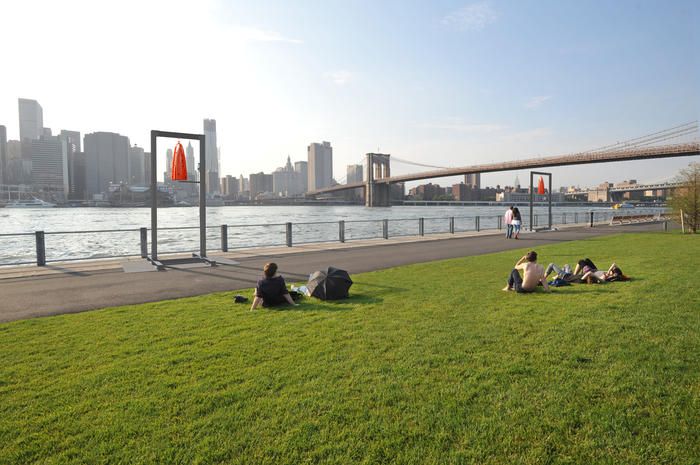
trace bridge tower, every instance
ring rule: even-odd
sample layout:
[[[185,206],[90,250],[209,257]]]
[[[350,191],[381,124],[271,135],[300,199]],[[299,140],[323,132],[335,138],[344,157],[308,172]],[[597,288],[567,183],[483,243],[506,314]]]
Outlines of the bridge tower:
[[[376,181],[390,177],[390,154],[366,153],[366,159],[367,173],[365,191],[365,205],[368,207],[391,207],[390,188],[390,183],[377,183]]]

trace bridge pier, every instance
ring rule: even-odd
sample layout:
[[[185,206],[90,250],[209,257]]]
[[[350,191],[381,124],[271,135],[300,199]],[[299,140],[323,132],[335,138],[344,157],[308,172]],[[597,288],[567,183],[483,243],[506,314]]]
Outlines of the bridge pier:
[[[365,206],[370,207],[391,207],[390,184],[385,182],[376,182],[380,180],[390,177],[390,154],[366,153],[367,171],[365,191]]]

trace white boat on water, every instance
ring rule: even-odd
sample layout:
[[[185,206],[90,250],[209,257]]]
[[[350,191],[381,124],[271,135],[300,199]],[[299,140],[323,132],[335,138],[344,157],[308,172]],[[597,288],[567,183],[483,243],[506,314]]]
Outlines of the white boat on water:
[[[27,200],[20,199],[18,200],[14,200],[6,204],[4,208],[49,208],[56,207],[56,204],[50,203],[40,199],[34,198],[35,199]]]

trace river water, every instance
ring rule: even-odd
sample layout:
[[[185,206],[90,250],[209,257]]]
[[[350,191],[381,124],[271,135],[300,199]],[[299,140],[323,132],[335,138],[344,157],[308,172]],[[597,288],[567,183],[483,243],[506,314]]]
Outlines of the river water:
[[[213,250],[221,247],[221,225],[228,225],[228,245],[230,249],[247,247],[285,244],[285,222],[293,222],[292,235],[294,244],[323,241],[337,241],[339,236],[339,220],[345,220],[345,238],[349,240],[382,236],[382,219],[389,219],[389,236],[418,234],[418,218],[424,217],[425,234],[449,231],[449,217],[455,217],[455,231],[475,231],[477,215],[480,229],[495,229],[505,208],[500,206],[398,206],[387,208],[367,208],[360,206],[226,206],[207,208],[207,248]],[[139,227],[150,227],[150,208],[61,208],[17,209],[1,208],[0,213],[0,265],[36,261],[36,253],[34,231],[45,231],[47,261],[81,259],[140,254]],[[158,210],[159,237],[158,241],[159,253],[197,251],[199,246],[198,207],[162,208]],[[567,206],[553,208],[554,224],[586,222],[589,211],[596,211],[597,220],[613,213],[611,209]],[[538,224],[546,224],[546,207],[536,207],[534,212],[538,217]],[[523,223],[528,224],[529,207],[522,207]],[[122,231],[106,232],[73,233],[77,231],[115,230]],[[23,236],[2,236],[2,234],[31,233]],[[191,229],[160,229],[176,227],[191,227]],[[641,213],[641,209],[634,209],[635,214]]]

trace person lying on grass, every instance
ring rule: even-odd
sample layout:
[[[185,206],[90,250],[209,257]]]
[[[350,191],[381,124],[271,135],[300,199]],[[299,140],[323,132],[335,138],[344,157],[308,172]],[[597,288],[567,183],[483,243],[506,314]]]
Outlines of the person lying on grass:
[[[620,268],[614,263],[612,263],[609,269],[605,272],[598,270],[592,270],[585,272],[581,278],[582,282],[589,284],[617,281],[626,281],[630,279],[623,274]]]
[[[252,311],[260,306],[269,307],[285,303],[295,306],[299,306],[293,300],[288,291],[283,277],[276,274],[278,267],[276,263],[266,263],[263,268],[264,278],[259,280],[257,284],[251,308]]]
[[[534,251],[530,251],[517,262],[509,277],[507,286],[502,291],[509,291],[514,290],[519,293],[529,293],[534,292],[540,283],[545,291],[549,293],[549,287],[547,283],[543,267],[536,263],[538,254]],[[524,276],[521,278],[519,270],[523,271]]]
[[[569,283],[577,283],[581,281],[582,274],[575,274],[573,273],[569,264],[565,264],[562,268],[553,263],[550,263],[547,267],[545,271],[545,278],[548,278],[552,272],[556,273],[556,279],[560,279]]]

